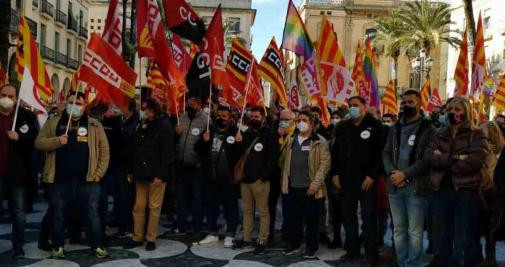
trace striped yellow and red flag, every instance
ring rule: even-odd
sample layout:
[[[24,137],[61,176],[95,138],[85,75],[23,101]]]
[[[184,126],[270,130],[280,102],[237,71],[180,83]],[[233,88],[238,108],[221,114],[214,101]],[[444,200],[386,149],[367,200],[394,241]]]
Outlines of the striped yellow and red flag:
[[[382,104],[384,108],[384,114],[389,114],[387,113],[396,114],[398,113],[398,108],[396,95],[394,85],[394,81],[392,80],[391,79],[382,97]]]
[[[485,79],[486,75],[486,69],[485,47],[484,32],[481,13],[479,16],[479,20],[477,26],[477,30],[475,40],[475,44],[473,57],[472,64],[472,81],[471,85],[470,96],[475,99],[479,99]]]
[[[420,93],[421,95],[421,108],[424,110],[426,110],[430,97],[431,93],[431,83],[430,78],[427,78],[422,88]]]
[[[468,53],[468,29],[466,28],[464,33],[462,42],[460,45],[460,50],[458,59],[455,71],[454,78],[456,85],[454,91],[454,95],[459,96],[464,96],[468,95],[468,85],[469,81],[468,74],[469,70]]]
[[[3,85],[8,83],[8,77],[6,71],[0,63],[0,86],[4,86]]]
[[[153,63],[148,72],[147,77],[147,86],[152,89],[151,97],[159,101],[161,104],[166,103],[167,105],[167,111],[172,114],[178,114],[182,112],[183,106],[183,99],[184,91],[185,87],[177,87],[174,83],[170,84],[164,77],[156,64]]]
[[[501,78],[500,82],[496,91],[493,105],[496,107],[497,111],[505,111],[505,76],[504,74]]]
[[[16,58],[16,70],[19,82],[22,82],[23,74],[25,69],[28,69],[34,82],[34,89],[41,101],[45,103],[49,103],[53,92],[48,74],[36,43],[32,35],[29,27],[24,16],[20,16],[19,19],[18,36]]]
[[[370,95],[370,91],[368,87],[364,71],[363,52],[361,41],[358,41],[357,51],[355,59],[354,68],[353,66],[352,78],[355,83],[355,94],[365,99],[369,99]]]
[[[277,94],[279,102],[285,109],[289,108],[284,78],[285,71],[283,54],[279,49],[276,42],[274,37],[271,41],[258,67],[258,75],[268,81],[271,85]]]

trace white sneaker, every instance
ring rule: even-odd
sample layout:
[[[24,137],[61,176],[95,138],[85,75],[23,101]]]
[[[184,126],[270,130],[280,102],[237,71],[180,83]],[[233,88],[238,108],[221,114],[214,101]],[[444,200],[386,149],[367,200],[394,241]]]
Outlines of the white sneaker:
[[[229,236],[226,236],[224,240],[224,248],[232,248],[233,246],[233,244],[234,238]]]
[[[199,242],[200,245],[207,245],[213,243],[220,241],[219,240],[218,236],[209,234],[210,235],[207,235],[204,239]]]

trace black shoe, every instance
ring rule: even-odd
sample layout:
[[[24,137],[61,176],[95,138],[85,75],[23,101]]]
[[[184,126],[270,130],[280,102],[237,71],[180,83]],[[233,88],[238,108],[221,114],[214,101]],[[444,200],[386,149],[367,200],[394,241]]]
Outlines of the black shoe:
[[[439,267],[439,257],[438,255],[434,255],[434,257],[433,257],[431,262],[426,266],[428,267]]]
[[[315,253],[315,251],[307,250],[304,255],[304,257],[303,255],[304,259],[314,259],[316,258]]]
[[[433,254],[433,247],[431,243],[431,241],[428,246],[428,247],[425,252],[427,254],[431,254],[429,255]]]
[[[13,253],[12,258],[15,259],[20,259],[24,258],[25,254],[24,250],[21,248],[17,249],[13,249]]]
[[[342,247],[341,240],[339,239],[334,239],[333,241],[328,244],[328,249],[335,249],[340,248]]]
[[[240,240],[235,240],[232,249],[234,250],[245,249],[249,249],[253,248],[252,242],[248,241]]]
[[[295,248],[289,247],[285,249],[284,249],[282,253],[282,255],[287,256],[295,255],[296,254],[300,253],[300,248]]]
[[[324,244],[329,244],[330,242],[330,240],[327,234],[325,233],[327,232],[321,232],[319,235],[319,242],[323,243]]]
[[[51,252],[50,251],[52,250],[52,246],[51,245],[47,240],[45,241],[40,241],[39,239],[38,245],[38,249],[45,251]]]
[[[152,251],[156,249],[156,247],[155,242],[148,241],[145,248],[146,251]]]
[[[340,256],[340,261],[346,262],[351,261],[359,260],[359,259],[363,258],[363,255],[359,254],[353,254],[348,253],[344,254],[341,258]]]
[[[262,244],[258,243],[260,244],[257,244],[255,248],[253,253],[255,254],[253,255],[261,255],[265,254],[266,246]]]
[[[79,237],[70,237],[69,240],[69,244],[80,244],[81,242],[81,238]]]
[[[125,244],[124,243],[123,248],[126,249],[131,249],[137,247],[143,246],[143,242],[142,241],[138,241],[130,240]]]

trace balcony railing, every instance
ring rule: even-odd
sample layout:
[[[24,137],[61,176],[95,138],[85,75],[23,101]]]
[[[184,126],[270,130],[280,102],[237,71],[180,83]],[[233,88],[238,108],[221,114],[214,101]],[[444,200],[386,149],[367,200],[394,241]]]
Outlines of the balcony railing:
[[[67,15],[60,10],[57,10],[56,13],[56,22],[60,23],[64,25],[67,25]]]
[[[32,0],[32,5],[34,8],[38,8],[39,6],[39,0]]]
[[[88,30],[84,27],[80,27],[80,30],[79,34],[80,36],[86,38],[87,40],[88,36]]]
[[[47,47],[41,44],[40,49],[42,57],[49,60],[54,62],[54,50]]]
[[[28,25],[32,34],[36,40],[37,34],[37,23],[34,21],[30,19],[25,17]]]
[[[43,14],[47,14],[49,17],[53,17],[54,15],[54,6],[46,0],[42,0],[42,10],[41,10]]]
[[[56,57],[55,58],[55,62],[58,64],[65,66],[67,65],[67,58],[68,60],[67,56],[59,52],[55,52]]]
[[[79,32],[78,29],[78,23],[76,19],[71,16],[73,15],[69,15],[68,17],[68,21],[67,28],[77,34]]]
[[[10,22],[9,29],[11,33],[16,33],[18,32],[19,18],[19,11],[14,9],[11,9]]]
[[[71,68],[72,69],[77,70],[78,66],[79,66],[79,62],[78,61],[73,59],[69,57],[67,59],[67,67]]]

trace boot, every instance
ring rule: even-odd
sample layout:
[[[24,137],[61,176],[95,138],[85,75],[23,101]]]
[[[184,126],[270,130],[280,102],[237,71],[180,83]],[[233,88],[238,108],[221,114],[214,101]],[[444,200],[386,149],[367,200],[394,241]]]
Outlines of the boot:
[[[492,267],[496,266],[496,254],[495,249],[487,249],[486,252],[486,257],[485,259],[480,266],[483,267]]]

